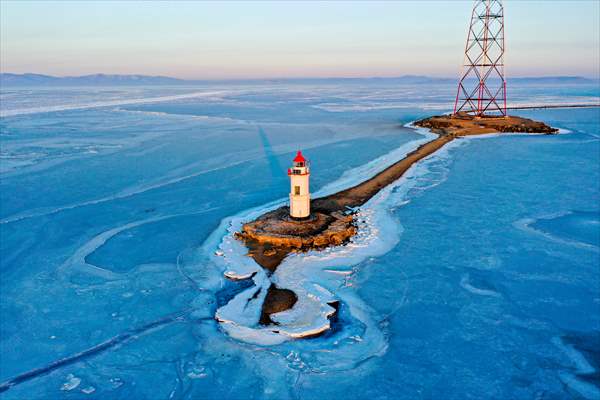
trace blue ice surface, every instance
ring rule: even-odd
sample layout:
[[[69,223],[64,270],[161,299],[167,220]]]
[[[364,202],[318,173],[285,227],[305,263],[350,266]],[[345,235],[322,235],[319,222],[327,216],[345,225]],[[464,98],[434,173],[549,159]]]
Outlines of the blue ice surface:
[[[273,83],[182,88],[89,89],[12,89],[1,92],[3,111],[14,111],[0,119],[0,313],[0,382],[70,356],[152,322],[181,313],[185,317],[136,333],[133,338],[18,384],[0,394],[5,399],[90,398],[154,399],[159,398],[447,398],[599,398],[600,258],[600,111],[596,109],[535,110],[515,112],[572,131],[559,136],[515,136],[466,140],[429,165],[408,194],[408,202],[391,210],[392,223],[402,225],[401,239],[391,251],[353,266],[352,287],[385,334],[387,351],[356,363],[323,363],[342,337],[360,340],[362,329],[344,303],[334,330],[323,337],[264,347],[239,342],[226,336],[212,318],[220,295],[207,283],[216,279],[229,291],[235,291],[199,250],[224,218],[287,196],[288,184],[285,171],[295,151],[301,148],[311,160],[313,192],[351,170],[421,136],[401,125],[419,118],[448,110],[454,87],[426,85],[389,87],[380,82],[330,84]],[[579,102],[600,97],[598,85],[512,87],[513,99],[520,102]],[[147,104],[130,100],[163,96],[175,98]],[[180,98],[175,96],[196,92],[213,94]]]

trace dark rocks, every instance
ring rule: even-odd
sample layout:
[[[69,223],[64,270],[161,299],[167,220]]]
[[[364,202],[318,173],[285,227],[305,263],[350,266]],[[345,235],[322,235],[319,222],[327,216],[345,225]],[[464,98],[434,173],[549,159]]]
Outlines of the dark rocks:
[[[260,324],[265,325],[276,324],[271,320],[270,315],[279,312],[291,309],[298,299],[296,295],[292,290],[278,288],[274,285],[270,285],[262,310],[260,320]]]
[[[338,245],[343,243],[356,233],[356,228],[353,222],[353,216],[335,212],[330,214],[314,213],[312,219],[305,221],[296,221],[288,219],[281,215],[280,209],[262,216],[255,221],[245,224],[240,232],[235,236],[249,243],[255,243],[270,247],[262,252],[264,256],[274,255],[276,252],[275,248],[286,248],[292,250],[306,250],[326,247],[330,245]]]

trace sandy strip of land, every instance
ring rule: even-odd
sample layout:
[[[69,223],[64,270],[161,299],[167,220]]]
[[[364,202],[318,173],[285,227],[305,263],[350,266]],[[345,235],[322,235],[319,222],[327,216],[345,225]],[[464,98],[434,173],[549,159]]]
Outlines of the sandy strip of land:
[[[429,142],[422,145],[414,151],[410,153],[403,159],[397,162],[371,178],[353,187],[323,198],[313,200],[312,205],[313,210],[328,213],[344,210],[347,207],[353,208],[362,205],[382,189],[400,178],[413,164],[437,151],[443,146],[453,140],[456,137],[452,135],[445,135],[437,138]]]

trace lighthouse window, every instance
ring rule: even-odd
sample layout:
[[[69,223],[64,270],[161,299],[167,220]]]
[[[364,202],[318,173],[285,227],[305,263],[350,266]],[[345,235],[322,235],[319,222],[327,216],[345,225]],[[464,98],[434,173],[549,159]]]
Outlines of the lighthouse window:
[[[294,186],[294,194],[296,195],[300,195],[300,186]]]

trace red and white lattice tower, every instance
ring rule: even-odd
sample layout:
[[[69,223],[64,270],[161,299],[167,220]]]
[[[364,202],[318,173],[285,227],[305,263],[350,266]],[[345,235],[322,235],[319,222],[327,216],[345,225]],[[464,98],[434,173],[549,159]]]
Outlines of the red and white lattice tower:
[[[473,8],[465,51],[465,59],[458,87],[454,110],[454,114],[461,113],[466,113],[477,116],[482,116],[487,113],[499,113],[506,116],[506,84],[504,70],[504,53],[505,49],[504,26],[504,9],[500,0],[476,0]]]

